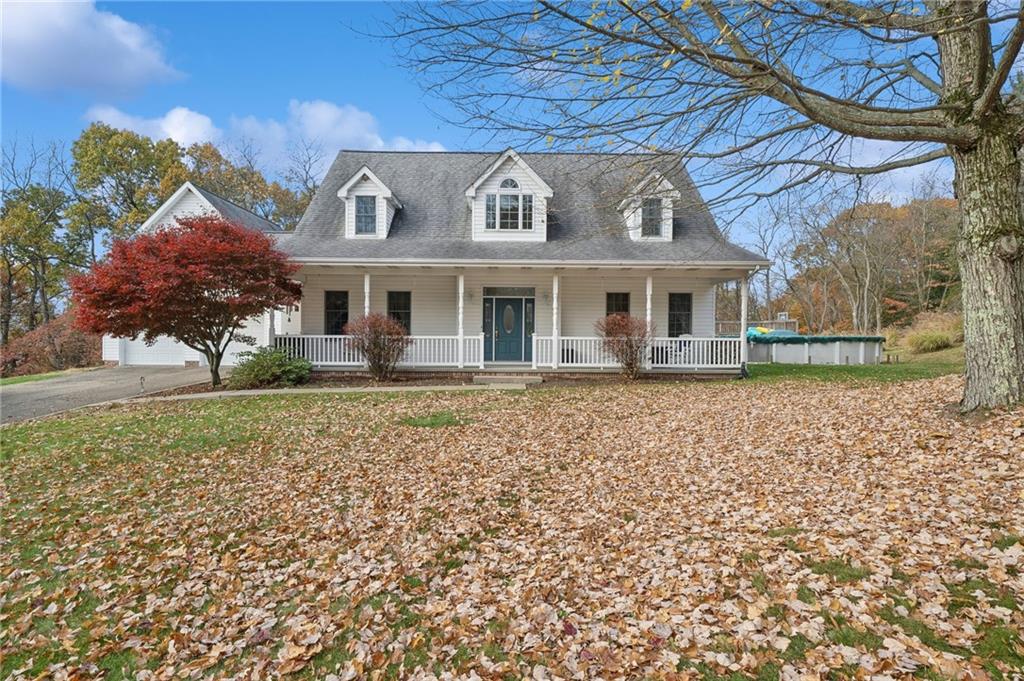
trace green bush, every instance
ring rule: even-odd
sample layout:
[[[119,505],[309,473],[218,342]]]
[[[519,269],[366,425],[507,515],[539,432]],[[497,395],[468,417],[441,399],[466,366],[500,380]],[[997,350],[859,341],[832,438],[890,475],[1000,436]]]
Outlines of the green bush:
[[[302,384],[308,381],[312,370],[312,363],[302,358],[290,358],[284,350],[267,347],[262,347],[257,350],[239,353],[240,361],[229,376],[228,383],[232,389],[249,389],[274,386],[286,386]]]
[[[953,345],[953,339],[949,333],[940,331],[921,331],[908,334],[905,340],[911,351],[915,354],[920,354],[932,352],[952,347]]]

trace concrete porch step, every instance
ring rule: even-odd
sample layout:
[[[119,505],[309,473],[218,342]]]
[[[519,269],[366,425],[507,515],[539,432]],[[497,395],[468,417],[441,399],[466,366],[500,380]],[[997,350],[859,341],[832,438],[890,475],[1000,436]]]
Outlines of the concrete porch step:
[[[538,384],[543,382],[543,377],[539,376],[521,375],[485,374],[479,374],[473,376],[473,384],[480,384],[488,385],[499,384]]]

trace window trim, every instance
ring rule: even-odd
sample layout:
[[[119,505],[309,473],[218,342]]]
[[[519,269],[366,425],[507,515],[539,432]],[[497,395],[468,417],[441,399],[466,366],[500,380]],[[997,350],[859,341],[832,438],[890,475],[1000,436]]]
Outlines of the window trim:
[[[354,198],[353,210],[354,214],[354,234],[358,236],[368,236],[377,234],[378,212],[377,195],[358,194]],[[373,227],[371,231],[361,231],[359,221],[360,217],[367,217],[367,214],[361,214],[359,209],[360,199],[369,199],[372,203],[373,211],[372,213]]]
[[[536,201],[533,193],[524,191],[518,181],[510,177],[506,177],[500,183],[496,191],[485,194],[484,203],[484,229],[488,231],[509,232],[525,232],[534,230]],[[502,226],[502,201],[503,197],[515,197],[515,226]],[[504,186],[511,181],[515,186]],[[528,202],[530,211],[525,210]]]
[[[485,230],[497,230],[497,194],[485,194],[485,222],[484,226]]]
[[[349,290],[323,290],[323,327],[324,335],[343,335],[345,326],[349,323],[350,304]],[[342,311],[341,308],[331,308],[327,305],[330,294],[343,294],[343,298],[345,303],[344,310],[344,320],[340,325],[336,334],[330,327],[328,320],[328,315],[337,313]]]
[[[628,316],[631,314],[631,299],[630,292],[626,291],[606,291],[606,316],[609,316],[613,314],[624,314]],[[612,311],[612,296],[625,296],[625,312],[619,311]]]
[[[693,292],[669,292],[667,304],[668,308],[667,311],[668,333],[669,337],[676,337],[692,335],[693,331]],[[673,296],[685,296],[688,301],[687,311],[683,312],[673,312],[672,307],[672,300]],[[673,334],[673,314],[681,314],[686,315],[686,321],[685,330],[677,334]]]
[[[402,324],[405,328],[406,334],[411,335],[412,331],[412,290],[388,290],[386,298],[386,312],[388,316]],[[402,295],[407,296],[408,306],[406,309],[399,310],[397,305],[393,304],[392,297],[398,295]],[[395,311],[408,314],[408,322],[407,325],[400,315],[396,315]]]
[[[664,198],[656,196],[647,196],[641,198],[640,205],[640,236],[643,238],[658,238],[662,236],[663,228]],[[645,214],[648,209],[647,202],[657,202],[657,209],[656,218],[654,221],[654,231],[649,233],[647,230],[647,223],[645,220]]]

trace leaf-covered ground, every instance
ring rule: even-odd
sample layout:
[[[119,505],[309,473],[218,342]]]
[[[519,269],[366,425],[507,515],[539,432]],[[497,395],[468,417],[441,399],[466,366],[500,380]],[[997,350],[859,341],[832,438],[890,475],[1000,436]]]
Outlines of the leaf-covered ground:
[[[453,678],[803,678],[841,677],[1010,678],[1024,674],[1024,409],[964,420],[950,408],[961,388],[958,378],[852,385],[805,382],[611,386],[504,393],[281,397],[121,407],[3,429],[1,677],[224,677]]]

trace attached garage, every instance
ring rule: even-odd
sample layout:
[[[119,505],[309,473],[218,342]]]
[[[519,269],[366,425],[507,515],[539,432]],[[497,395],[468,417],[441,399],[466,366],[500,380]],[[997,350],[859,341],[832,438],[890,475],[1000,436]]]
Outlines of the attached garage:
[[[205,357],[200,353],[170,338],[161,337],[151,346],[147,346],[142,339],[121,339],[105,336],[102,344],[103,360],[131,366],[183,366],[187,364],[206,364]],[[235,342],[229,345],[221,363],[225,366],[234,366],[238,361],[238,353],[253,350],[259,346],[268,344],[268,326],[263,319],[252,319],[244,326],[241,332],[256,339],[256,345],[247,345]]]
[[[140,233],[175,225],[178,218],[203,215],[217,215],[257,231],[274,234],[282,231],[276,225],[244,208],[207,190],[187,182],[162,205],[140,228]],[[148,345],[141,339],[121,339],[105,336],[102,343],[102,357],[104,361],[137,366],[183,366],[187,364],[207,364],[202,354],[170,338],[161,337],[152,345]],[[269,344],[268,326],[261,318],[248,321],[242,333],[255,338],[257,346]],[[232,366],[237,363],[238,353],[255,349],[255,346],[232,343],[228,348],[223,359],[223,365]]]
[[[147,346],[141,339],[135,340],[126,340],[125,345],[125,365],[183,365],[189,362],[198,362],[202,358],[195,351],[170,338],[160,338],[153,346]]]

